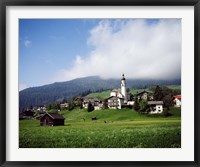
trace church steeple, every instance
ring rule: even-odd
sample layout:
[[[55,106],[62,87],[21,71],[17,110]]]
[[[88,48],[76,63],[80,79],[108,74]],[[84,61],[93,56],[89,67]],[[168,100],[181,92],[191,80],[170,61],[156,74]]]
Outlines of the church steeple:
[[[122,74],[122,79],[120,80],[125,80],[124,74]]]
[[[122,74],[121,85],[121,93],[124,97],[125,102],[127,102],[127,94],[126,87],[126,83],[125,79],[124,74]]]

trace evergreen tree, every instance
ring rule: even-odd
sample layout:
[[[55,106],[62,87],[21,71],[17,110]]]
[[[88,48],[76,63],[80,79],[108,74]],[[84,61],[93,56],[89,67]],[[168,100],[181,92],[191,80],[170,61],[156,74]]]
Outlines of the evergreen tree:
[[[94,110],[94,108],[91,102],[89,101],[87,109],[88,112],[90,112]]]
[[[137,96],[136,98],[135,96],[135,101],[133,107],[133,108],[135,111],[139,111],[140,107],[138,100]]]
[[[70,100],[68,105],[68,109],[69,111],[73,110],[75,105],[74,104],[73,100]]]
[[[159,101],[162,100],[163,96],[162,91],[162,89],[157,85],[155,89],[153,97],[155,101]]]
[[[169,110],[169,107],[172,106],[172,97],[169,93],[169,95],[165,95],[162,100],[163,100],[164,106],[166,108]]]
[[[108,109],[108,105],[106,100],[103,100],[103,109]]]
[[[83,105],[81,100],[80,105],[80,109],[83,109]]]
[[[47,106],[47,110],[51,110],[52,108],[52,104],[48,104]]]

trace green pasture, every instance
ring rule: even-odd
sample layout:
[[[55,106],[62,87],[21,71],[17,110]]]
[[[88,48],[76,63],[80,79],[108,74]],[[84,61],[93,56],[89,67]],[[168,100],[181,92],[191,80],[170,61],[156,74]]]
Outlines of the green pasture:
[[[87,97],[95,97],[100,99],[103,100],[109,97],[110,96],[110,92],[112,91],[108,90],[107,91],[97,92],[88,94]]]
[[[84,109],[77,108],[71,111],[64,110],[60,112],[65,118],[65,126],[57,126],[52,127],[46,126],[40,126],[39,120],[23,120],[19,121],[19,147],[22,148],[177,148],[181,147],[181,116],[180,108],[174,108],[170,109],[171,116],[165,117],[161,115],[142,115],[130,109],[114,110],[97,110],[89,113]],[[98,117],[96,121],[90,120],[94,116]]]

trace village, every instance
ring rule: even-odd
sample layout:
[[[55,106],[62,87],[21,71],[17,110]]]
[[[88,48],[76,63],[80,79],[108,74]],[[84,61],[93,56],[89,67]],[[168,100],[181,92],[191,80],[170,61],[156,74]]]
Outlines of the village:
[[[123,73],[121,80],[121,87],[119,88],[112,89],[110,93],[110,96],[103,100],[97,97],[91,97],[87,96],[83,97],[78,97],[74,98],[72,102],[56,104],[57,105],[53,107],[57,109],[57,113],[50,113],[48,112],[49,108],[46,106],[41,106],[37,107],[37,106],[30,108],[25,109],[24,111],[20,113],[19,118],[20,120],[25,119],[36,119],[40,120],[40,125],[49,125],[53,126],[60,125],[64,125],[64,117],[60,114],[58,113],[62,110],[71,110],[75,107],[80,107],[81,109],[85,108],[86,109],[90,112],[94,110],[111,109],[115,109],[120,110],[124,108],[128,108],[140,111],[141,112],[151,114],[162,114],[164,110],[164,108],[168,105],[164,103],[169,103],[175,107],[181,107],[181,95],[175,95],[171,97],[166,102],[155,97],[156,89],[155,92],[151,91],[144,90],[135,94],[134,95],[128,92],[127,91],[126,80],[124,75]],[[144,109],[141,109],[140,105],[143,105]],[[157,94],[161,90],[157,90]],[[159,89],[159,86],[156,87]]]

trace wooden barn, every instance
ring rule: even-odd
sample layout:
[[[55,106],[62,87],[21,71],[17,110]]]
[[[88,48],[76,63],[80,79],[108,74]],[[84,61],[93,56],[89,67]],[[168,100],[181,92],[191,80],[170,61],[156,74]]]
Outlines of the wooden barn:
[[[47,113],[43,115],[40,119],[40,125],[43,126],[60,126],[64,125],[64,119],[65,119],[62,115],[58,114],[53,113],[55,114],[53,114]]]

